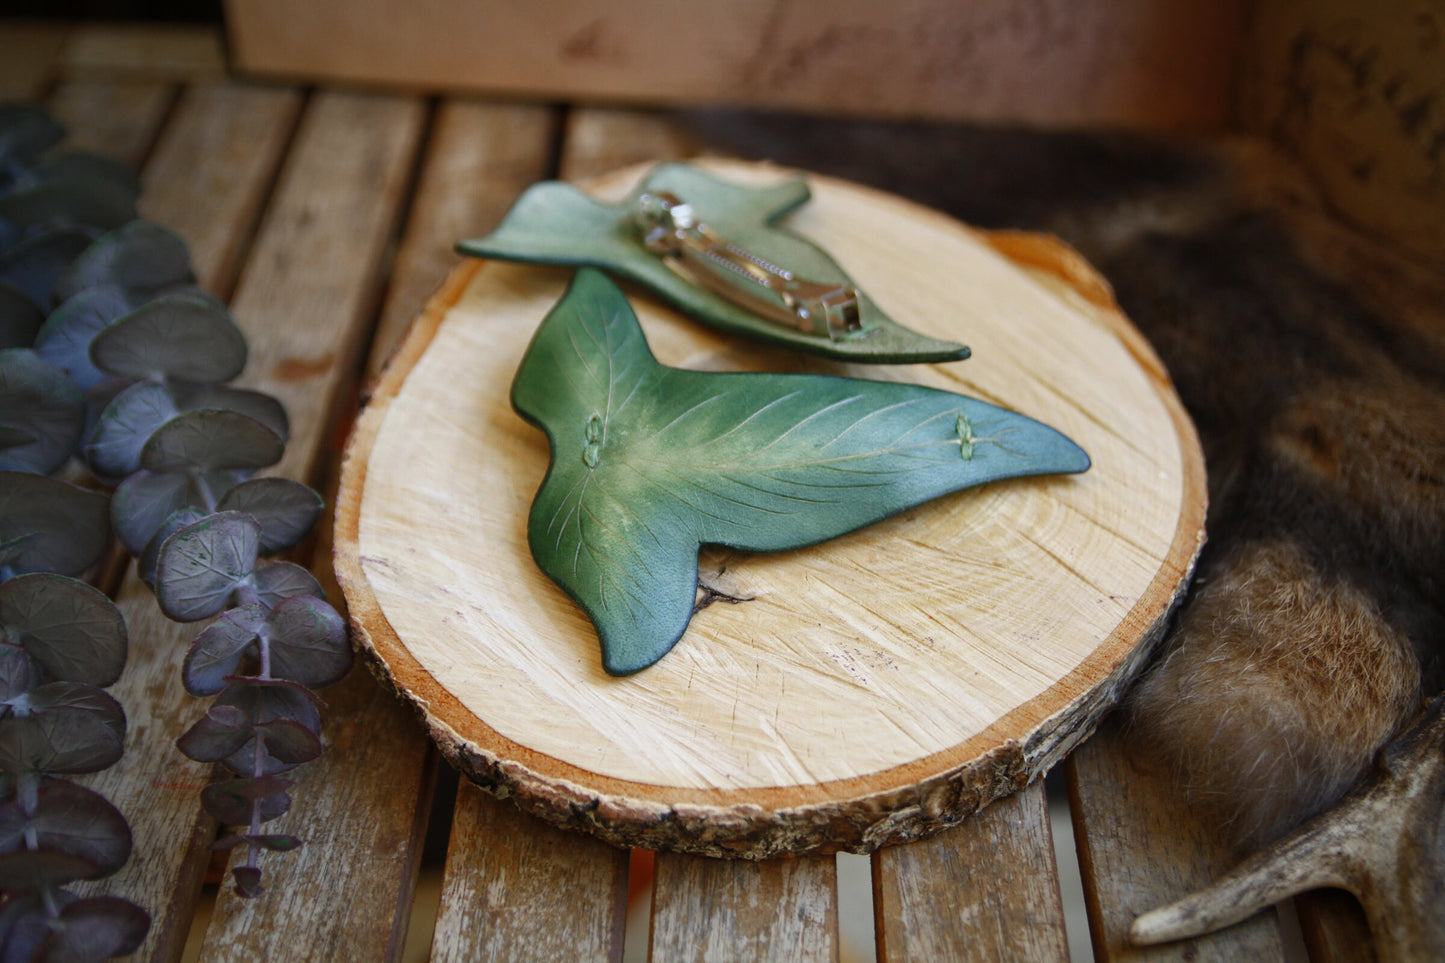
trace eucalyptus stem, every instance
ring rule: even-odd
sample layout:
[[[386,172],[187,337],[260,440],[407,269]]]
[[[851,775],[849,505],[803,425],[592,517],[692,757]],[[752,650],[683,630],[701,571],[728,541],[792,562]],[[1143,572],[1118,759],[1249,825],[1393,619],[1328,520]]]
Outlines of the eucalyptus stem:
[[[199,471],[189,472],[190,479],[207,513],[215,512],[219,503],[219,499],[211,486],[204,473]]]

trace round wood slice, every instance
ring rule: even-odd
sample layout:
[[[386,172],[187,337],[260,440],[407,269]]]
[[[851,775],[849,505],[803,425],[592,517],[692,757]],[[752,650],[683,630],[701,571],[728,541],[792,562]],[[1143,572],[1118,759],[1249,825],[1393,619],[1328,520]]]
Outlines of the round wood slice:
[[[700,608],[679,644],[655,666],[623,679],[604,674],[595,632],[585,614],[533,564],[525,537],[529,506],[548,465],[547,439],[509,407],[510,381],[536,326],[562,294],[571,270],[481,262],[462,264],[422,315],[376,387],[350,442],[338,501],[337,564],[357,638],[385,679],[416,705],[446,758],[479,784],[554,822],[624,845],[753,858],[844,849],[859,852],[933,833],[1040,776],[1090,733],[1144,663],[1203,541],[1205,478],[1196,436],[1157,357],[1115,307],[1106,284],[1070,249],[1046,236],[981,233],[891,195],[811,176],[814,199],[791,217],[790,227],[819,241],[899,323],[972,346],[971,361],[929,366],[842,366],[717,335],[633,289],[628,292],[654,352],[664,364],[707,370],[806,370],[924,383],[1011,407],[1066,432],[1093,456],[1086,474],[1001,482],[942,498],[850,535],[806,550],[760,556],[704,548],[700,563]],[[766,180],[781,176],[773,167],[712,162],[724,178]],[[644,172],[630,169],[593,186],[599,196],[618,200]]]

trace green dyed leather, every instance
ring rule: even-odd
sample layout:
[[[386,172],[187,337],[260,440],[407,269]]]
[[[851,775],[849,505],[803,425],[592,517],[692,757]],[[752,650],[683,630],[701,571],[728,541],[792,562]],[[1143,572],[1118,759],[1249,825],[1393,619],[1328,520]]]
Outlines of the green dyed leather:
[[[777,226],[777,221],[810,198],[805,180],[795,177],[763,188],[729,184],[688,165],[672,164],[657,167],[627,201],[617,206],[599,203],[566,182],[540,182],[524,192],[495,231],[482,238],[458,243],[458,252],[470,256],[545,264],[594,266],[639,283],[694,318],[717,329],[837,359],[865,363],[926,363],[961,360],[970,352],[962,345],[927,337],[892,321],[861,289],[859,307],[862,330],[836,340],[809,334],[763,318],[680,276],[644,247],[631,221],[632,202],[643,191],[671,191],[695,208],[700,219],[728,240],[811,281],[854,283],[826,251],[811,241]]]
[[[515,409],[547,434],[551,448],[550,468],[532,506],[528,527],[530,547],[538,565],[585,609],[599,632],[605,671],[622,676],[650,666],[668,652],[682,635],[693,613],[700,545],[712,544],[761,553],[814,545],[950,492],[1004,478],[1086,470],[1088,455],[1064,435],[1027,417],[960,395],[916,385],[805,374],[694,372],[657,363],[624,295],[604,274],[584,268],[539,328],[518,370],[511,394]]]

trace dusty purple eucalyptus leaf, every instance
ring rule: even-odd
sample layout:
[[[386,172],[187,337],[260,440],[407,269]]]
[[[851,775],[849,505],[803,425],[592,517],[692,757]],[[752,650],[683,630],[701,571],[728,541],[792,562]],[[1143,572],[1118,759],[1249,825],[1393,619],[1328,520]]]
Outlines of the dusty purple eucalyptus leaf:
[[[189,693],[196,696],[216,695],[225,688],[227,678],[235,674],[243,658],[254,646],[258,633],[266,622],[266,611],[261,605],[244,605],[230,609],[199,634],[190,647],[182,667],[184,685]]]
[[[218,698],[218,704],[232,706],[246,713],[255,728],[261,731],[263,750],[268,749],[267,725],[279,721],[290,722],[315,734],[320,733],[319,699],[306,687],[285,681],[232,677],[227,688]],[[266,775],[284,771],[295,765],[274,756],[268,751],[263,751],[261,771],[256,772],[254,734],[245,744],[222,761],[231,771],[244,776]]]
[[[51,924],[52,934],[44,945],[42,959],[48,963],[87,963],[129,954],[139,948],[150,926],[150,918],[143,910],[128,901],[113,897],[91,897],[74,901],[62,909],[57,919]]]
[[[0,854],[0,891],[32,891],[60,885],[78,880],[94,878],[98,875],[98,867],[94,862],[73,854],[44,850],[22,850]]]
[[[79,488],[49,477],[23,472],[0,472],[0,569],[8,568],[14,574],[42,571],[71,575],[82,572],[96,561],[104,550],[109,532],[106,495]]]
[[[99,689],[67,682],[56,682],[37,687],[24,697],[26,714],[15,714],[0,720],[0,767],[13,772],[33,772],[59,774],[95,772],[114,764],[122,755],[125,727],[124,713],[118,702]]]
[[[217,509],[241,511],[254,516],[261,528],[261,550],[264,555],[293,547],[308,533],[324,509],[324,502],[320,495],[306,485],[289,479],[271,477],[248,480],[233,487],[220,501]]]
[[[48,573],[34,573],[17,577],[0,585],[0,622],[51,678],[103,688],[117,681],[126,662],[128,643],[124,617],[106,595],[83,581]]]
[[[123,161],[108,155],[86,151],[69,149],[51,153],[38,160],[17,178],[17,186],[65,180],[79,179],[103,181],[134,197],[138,197],[141,190],[139,179],[133,169]]]
[[[70,294],[58,295],[60,281],[75,260],[93,244],[98,231],[68,226],[49,229],[27,237],[0,255],[0,279],[9,283],[20,290],[43,310],[48,310],[52,304],[63,300]]]
[[[0,904],[0,963],[31,963],[37,957],[44,942],[50,936],[49,918],[40,896],[34,892],[17,892]],[[57,890],[62,904],[75,898],[64,890]]]
[[[64,300],[84,288],[102,284],[112,284],[135,291],[155,291],[194,280],[185,242],[171,231],[144,221],[134,221],[97,239],[77,256],[55,283],[54,293],[57,300]]]
[[[35,337],[35,349],[49,362],[62,370],[72,382],[84,391],[88,391],[112,377],[94,365],[90,358],[89,349],[94,338],[111,323],[135,308],[134,297],[115,285],[103,285],[82,290],[56,307],[44,321]]]
[[[62,140],[66,130],[42,108],[31,104],[19,103],[0,103],[0,167],[15,165],[27,168],[44,152]]]
[[[178,530],[164,541],[157,558],[155,590],[162,612],[172,619],[185,622],[206,618],[222,610],[237,587],[250,578],[255,568],[259,546],[259,525],[250,516],[237,512],[218,512]]]
[[[150,299],[97,334],[90,347],[91,360],[100,370],[131,379],[174,380],[197,384],[211,384],[230,380],[240,374],[245,364],[247,349],[245,339],[223,304],[207,296],[172,290]]]
[[[304,567],[286,561],[267,561],[257,565],[254,575],[254,586],[260,601],[269,611],[288,598],[304,595],[324,599],[326,594],[317,579]]]
[[[30,657],[21,646],[8,643],[0,643],[0,703],[7,704],[28,692],[32,686],[35,674]]]
[[[118,870],[129,859],[132,843],[131,833],[121,813],[100,794],[71,782],[57,779],[42,782],[34,811],[28,817],[18,803],[13,801],[0,807],[0,852],[11,852],[27,847],[26,833],[33,834],[37,848],[81,857],[96,866],[94,877],[106,876]]]
[[[259,817],[262,822],[270,821],[284,814],[290,808],[291,798],[285,790],[294,783],[290,780],[273,775],[256,778],[238,778],[211,783],[202,793],[202,802],[207,811],[224,825],[248,825],[251,818],[253,805],[259,803],[260,808]]]
[[[255,728],[263,741],[265,752],[277,761],[290,765],[297,765],[316,759],[322,753],[322,745],[318,736],[304,725],[287,719],[279,719],[260,724]]]
[[[285,442],[262,422],[242,413],[220,409],[199,409],[179,413],[158,427],[148,439],[140,455],[139,466],[154,472],[245,470],[261,468],[279,461],[284,452]]]
[[[111,523],[114,531],[131,554],[139,555],[171,513],[187,505],[190,486],[187,476],[175,473],[157,473],[141,470],[127,477],[113,492],[111,500]]]
[[[181,752],[195,761],[211,763],[218,762],[235,753],[254,739],[254,733],[249,716],[232,706],[214,706],[177,740],[177,745]]]
[[[106,404],[89,432],[84,451],[87,460],[93,470],[103,477],[118,478],[128,475],[141,468],[142,453],[153,434],[178,414],[174,399],[167,385],[154,382],[137,382],[123,390]]]
[[[258,868],[246,866],[239,866],[232,870],[235,889],[236,893],[244,898],[254,898],[263,894],[265,890],[261,883],[262,874]]]
[[[322,688],[340,681],[350,669],[353,659],[345,622],[325,600],[306,595],[287,598],[278,603],[267,621],[272,675],[314,688]]]
[[[132,555],[141,555],[172,513],[186,507],[193,507],[205,513],[216,508],[218,498],[249,476],[249,471],[226,470],[206,472],[151,472],[143,469],[127,477],[113,492],[111,500],[111,525]]]
[[[156,571],[160,551],[169,537],[176,532],[205,518],[206,513],[197,508],[187,506],[171,513],[152,537],[137,560],[137,572],[145,584],[154,592],[156,584]]]
[[[289,420],[284,407],[277,399],[261,392],[224,385],[204,386],[177,386],[177,396],[182,410],[222,410],[248,416],[262,423],[284,442],[289,438]]]
[[[77,444],[84,422],[84,399],[80,391],[56,368],[34,351],[27,348],[0,349],[0,428],[5,429],[10,444],[0,448],[0,469],[49,474],[63,465]]]

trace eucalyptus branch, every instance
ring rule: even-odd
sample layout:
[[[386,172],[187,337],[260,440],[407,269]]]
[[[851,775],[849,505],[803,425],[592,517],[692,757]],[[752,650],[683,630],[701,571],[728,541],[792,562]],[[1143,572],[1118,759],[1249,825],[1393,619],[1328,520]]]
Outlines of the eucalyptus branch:
[[[262,559],[295,546],[313,526],[323,507],[320,495],[295,480],[253,476],[282,459],[289,430],[286,411],[272,396],[227,385],[245,368],[247,345],[224,303],[197,288],[184,242],[166,229],[136,219],[134,176],[101,158],[46,167],[36,159],[60,137],[55,123],[33,108],[0,109],[0,338],[0,469],[51,473],[77,452],[97,479],[113,487],[108,520],[167,616],[180,622],[216,618],[194,641],[182,667],[188,692],[217,700],[179,742],[182,751],[200,761],[217,762],[237,778],[219,780],[202,793],[203,805],[224,824],[244,828],[216,846],[246,844],[250,851],[234,878],[242,896],[261,892],[257,852],[299,846],[295,837],[264,834],[261,825],[288,810],[290,782],[278,775],[320,754],[320,703],[309,689],[337,682],[353,660],[343,624],[309,571],[290,563]],[[103,495],[66,495],[38,512],[50,526],[32,524],[23,516],[55,491],[8,481],[0,493],[0,576],[41,568],[74,572],[72,539],[89,549],[107,538]],[[49,181],[27,170],[50,170]]]

